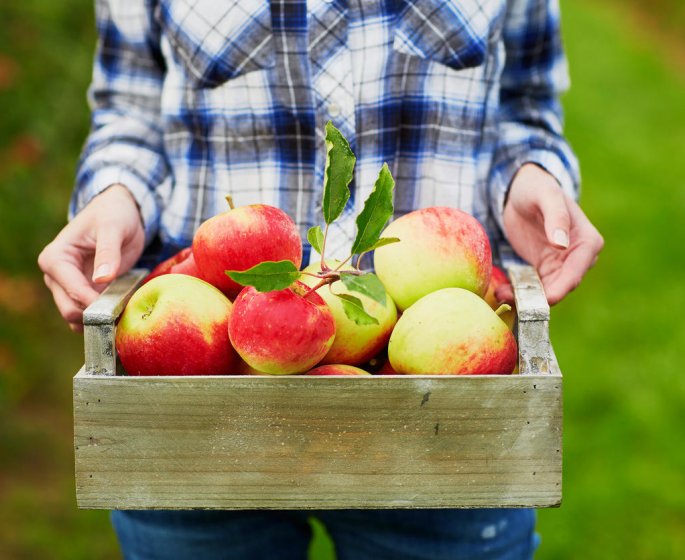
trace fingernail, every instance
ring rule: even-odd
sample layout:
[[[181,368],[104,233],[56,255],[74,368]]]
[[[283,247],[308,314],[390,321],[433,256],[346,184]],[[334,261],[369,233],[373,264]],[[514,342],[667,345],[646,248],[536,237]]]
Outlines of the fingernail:
[[[569,244],[569,240],[567,232],[561,229],[556,229],[553,233],[553,240],[555,244],[559,246],[564,248],[568,248]]]
[[[95,280],[99,278],[105,277],[109,274],[111,269],[109,264],[101,264],[96,270],[93,276],[94,281]]]

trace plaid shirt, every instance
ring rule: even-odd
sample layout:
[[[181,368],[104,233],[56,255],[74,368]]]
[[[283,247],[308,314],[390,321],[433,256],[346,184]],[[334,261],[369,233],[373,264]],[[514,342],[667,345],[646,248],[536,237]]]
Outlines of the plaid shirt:
[[[560,38],[558,0],[384,0],[97,0],[96,11],[99,39],[91,88],[92,128],[80,160],[71,208],[72,215],[111,183],[123,183],[131,190],[141,209],[148,242],[157,237],[170,251],[189,245],[200,222],[226,209],[225,195],[231,193],[237,204],[266,203],[281,207],[291,215],[304,235],[308,227],[322,223],[320,206],[325,159],[324,124],[330,119],[346,136],[358,158],[349,206],[329,237],[330,256],[346,256],[355,233],[355,217],[370,192],[383,161],[388,163],[396,181],[396,216],[427,205],[457,206],[481,220],[494,243],[501,238],[501,215],[505,194],[515,172],[524,162],[535,162],[549,171],[569,193],[575,194],[578,178],[576,161],[563,136],[558,94],[569,84]]]

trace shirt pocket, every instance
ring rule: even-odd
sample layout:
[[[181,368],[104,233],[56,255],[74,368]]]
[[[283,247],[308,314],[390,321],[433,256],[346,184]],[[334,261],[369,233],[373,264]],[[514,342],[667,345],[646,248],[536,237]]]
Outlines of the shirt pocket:
[[[199,88],[214,88],[232,79],[252,71],[274,67],[275,62],[270,5],[269,0],[238,0],[228,1],[206,0],[161,0],[155,12],[155,17],[172,48],[178,63],[182,65],[189,79]]]
[[[499,38],[506,8],[506,0],[454,0],[450,1],[432,0],[401,0],[397,3],[399,8],[394,34],[393,49],[398,52],[443,64],[455,70],[461,70],[480,66],[486,61],[490,45]]]

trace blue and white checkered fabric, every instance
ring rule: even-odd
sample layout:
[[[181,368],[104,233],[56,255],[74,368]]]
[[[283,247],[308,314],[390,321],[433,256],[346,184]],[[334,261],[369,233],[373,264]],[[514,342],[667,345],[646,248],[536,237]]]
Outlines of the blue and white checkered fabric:
[[[225,194],[231,194],[239,206],[258,202],[278,205],[291,215],[303,232],[322,221],[320,205],[325,157],[324,126],[329,119],[347,136],[358,159],[349,207],[329,237],[330,256],[346,256],[355,233],[354,219],[372,188],[383,161],[388,163],[396,181],[396,215],[429,205],[457,206],[481,220],[494,242],[499,239],[503,201],[513,174],[525,162],[535,162],[551,172],[568,192],[574,195],[578,182],[577,162],[563,137],[558,95],[568,86],[567,68],[560,40],[558,0],[383,0],[97,0],[96,10],[99,38],[91,89],[92,129],[82,154],[71,209],[72,215],[111,183],[124,183],[140,204],[148,241],[158,235],[165,247],[187,246],[201,221],[226,209]]]

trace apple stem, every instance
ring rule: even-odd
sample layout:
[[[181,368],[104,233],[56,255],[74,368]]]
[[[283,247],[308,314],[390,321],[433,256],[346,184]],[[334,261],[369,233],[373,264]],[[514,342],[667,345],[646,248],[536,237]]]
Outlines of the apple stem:
[[[336,273],[337,272],[340,271],[341,268],[345,265],[352,259],[353,255],[350,255],[334,269]]]
[[[232,196],[230,195],[226,195],[225,198],[231,210],[234,210],[235,208],[235,207]]]
[[[326,244],[329,228],[329,224],[327,223],[324,230],[323,240],[321,250],[321,268],[322,272],[330,270],[325,261],[325,250]]]
[[[312,287],[303,295],[303,299],[307,299],[309,295],[327,284],[331,284],[335,281],[335,277],[330,276],[322,278],[323,279],[319,283]]]
[[[511,306],[505,303],[504,303],[499,306],[495,312],[498,316],[500,316],[504,313],[508,311],[511,311]]]

